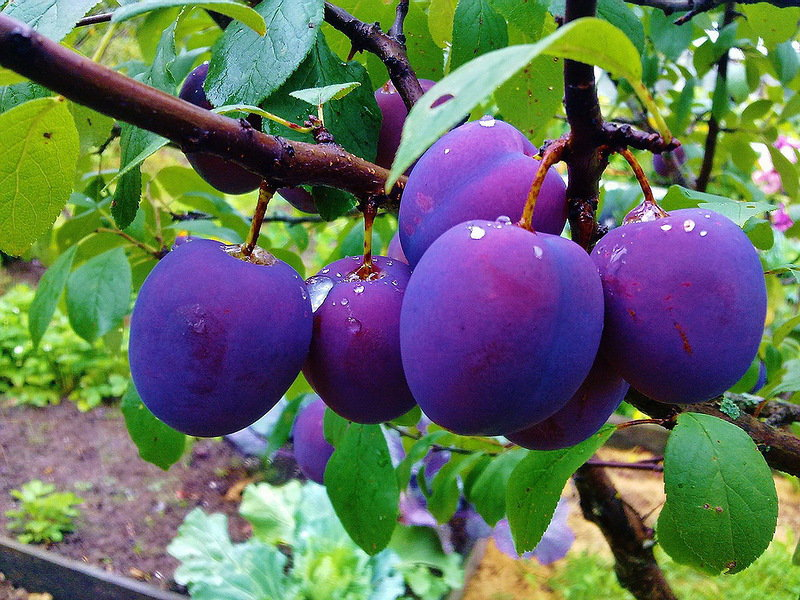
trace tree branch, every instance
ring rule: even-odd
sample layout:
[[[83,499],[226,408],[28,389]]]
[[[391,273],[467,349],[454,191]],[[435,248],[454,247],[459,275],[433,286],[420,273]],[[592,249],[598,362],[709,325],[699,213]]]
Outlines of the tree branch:
[[[578,469],[573,477],[580,497],[580,504],[584,517],[598,526],[605,537],[615,557],[615,572],[620,584],[639,600],[676,600],[653,555],[653,531],[644,524],[640,515],[622,500],[617,490],[602,468],[598,468],[587,463]]]
[[[626,397],[626,401],[650,416],[664,420],[662,425],[671,430],[677,423],[677,416],[683,412],[695,412],[718,417],[739,427],[751,437],[761,451],[770,467],[800,477],[800,439],[790,433],[771,426],[746,413],[742,413],[735,419],[722,412],[717,402],[680,405],[659,403],[652,400],[632,388]],[[779,409],[780,403],[769,409],[768,416]]]
[[[318,145],[291,141],[257,132],[244,121],[239,121],[208,111],[113,71],[41,36],[28,26],[4,15],[0,15],[0,64],[72,100],[105,114],[161,135],[176,143],[185,152],[208,152],[232,161],[272,182],[286,187],[304,184],[327,185],[348,191],[362,198],[384,198],[383,187],[389,172],[334,145],[326,144]],[[388,205],[396,207],[406,181],[403,177],[389,194]]]
[[[721,5],[725,4],[730,0],[625,0],[631,4],[656,8],[662,10],[667,16],[677,12],[689,11],[689,13],[675,21],[676,24],[681,25],[687,22],[695,15],[712,10]],[[799,6],[797,0],[737,0],[742,4],[752,4],[763,2],[782,8]]]
[[[359,51],[367,50],[378,56],[387,68],[391,80],[409,110],[424,93],[416,75],[408,60],[404,44],[390,35],[384,34],[377,23],[364,23],[346,11],[325,1],[325,21],[344,34],[351,40],[354,48]],[[398,21],[402,23],[400,16],[401,7],[398,5],[398,16],[393,29],[397,26]]]
[[[707,188],[712,170],[720,128],[720,124],[712,109],[712,113],[709,120],[708,129],[704,150],[703,162],[695,186],[698,191],[704,192]],[[721,89],[727,99],[727,71],[729,59],[729,50],[726,49],[724,53],[717,62],[717,75],[715,89]],[[727,4],[721,29],[733,22],[736,16],[735,3]]]

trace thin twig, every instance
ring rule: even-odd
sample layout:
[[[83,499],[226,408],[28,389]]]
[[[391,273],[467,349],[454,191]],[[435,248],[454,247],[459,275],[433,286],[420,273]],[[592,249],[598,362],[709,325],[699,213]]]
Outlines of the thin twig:
[[[78,20],[75,26],[78,27],[88,26],[92,25],[106,22],[110,22],[113,16],[113,13],[102,13],[100,14],[92,15]]]
[[[657,472],[663,472],[663,466],[659,464],[656,464],[650,460],[632,463],[612,461],[605,461],[597,459],[590,459],[586,464],[597,467],[617,468],[622,469],[647,470]]]
[[[161,258],[162,252],[134,238],[126,232],[116,229],[103,227],[99,227],[94,230],[95,233],[110,233],[121,237],[136,247],[157,258]]]

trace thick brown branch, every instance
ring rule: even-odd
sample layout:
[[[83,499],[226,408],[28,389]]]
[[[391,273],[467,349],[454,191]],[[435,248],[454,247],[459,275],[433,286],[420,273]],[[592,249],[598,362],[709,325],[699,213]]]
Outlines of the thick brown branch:
[[[348,37],[356,50],[367,50],[379,57],[386,67],[392,82],[400,94],[406,106],[409,110],[423,94],[423,92],[415,73],[408,60],[405,46],[397,39],[384,33],[377,23],[364,23],[346,11],[325,1],[325,21]]]
[[[720,411],[716,402],[683,405],[663,404],[650,399],[631,388],[625,400],[649,416],[665,420],[664,427],[671,428],[675,426],[677,417],[681,412],[695,412],[711,415],[725,420],[738,426],[748,434],[760,449],[770,467],[800,477],[800,439],[788,432],[771,426],[745,413],[734,419]]]
[[[574,474],[574,480],[579,493],[581,509],[585,518],[598,526],[607,540],[615,558],[615,571],[620,584],[633,594],[638,600],[676,600],[653,555],[653,532],[644,524],[640,515],[623,501],[615,487],[602,468],[585,464]]]
[[[305,184],[327,185],[348,191],[360,197],[381,196],[389,172],[336,146],[327,144],[317,145],[290,141],[257,132],[245,122],[228,118],[203,109],[97,64],[38,34],[29,26],[0,14],[0,64],[76,102],[113,117],[166,137],[187,152],[196,151],[208,152],[230,160],[272,182],[286,186]],[[391,192],[389,204],[396,206],[405,182],[404,178]]]

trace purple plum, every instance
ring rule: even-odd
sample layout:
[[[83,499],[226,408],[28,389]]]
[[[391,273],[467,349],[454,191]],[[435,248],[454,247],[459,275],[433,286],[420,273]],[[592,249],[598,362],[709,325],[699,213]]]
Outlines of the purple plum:
[[[408,264],[408,260],[406,258],[399,240],[399,235],[400,234],[396,233],[391,239],[388,246],[387,252],[387,256],[405,263]]]
[[[372,259],[377,271],[363,280],[355,273],[362,263],[362,257],[348,257],[330,264],[308,281],[313,288],[327,283],[330,288],[323,302],[315,311],[311,347],[303,371],[311,385],[329,407],[339,415],[354,422],[374,424],[397,418],[412,408],[415,404],[404,375],[400,353],[400,310],[410,273],[409,265],[393,259],[377,256]]]
[[[256,421],[277,403],[299,373],[308,351],[312,328],[312,310],[305,284],[294,269],[262,251],[256,251],[264,264],[242,260],[231,254],[222,242],[193,238],[168,253],[149,274],[138,295],[131,320],[129,355],[132,378],[139,395],[153,414],[171,427],[190,435],[206,437],[220,436],[240,430]]]
[[[302,187],[283,187],[276,191],[292,206],[303,213],[316,214],[319,212],[313,197],[311,193]]]
[[[755,357],[762,335],[766,313],[766,288],[760,260],[748,238],[736,224],[720,214],[709,210],[694,208],[673,211],[669,216],[646,221],[629,223],[611,231],[597,244],[592,256],[600,271],[605,297],[605,326],[601,350],[609,364],[637,390],[655,400],[668,403],[691,403],[704,401],[722,393],[741,378]]]
[[[257,189],[262,181],[261,177],[230,161],[209,153],[199,152],[186,153],[187,159],[196,172],[213,187],[225,193],[232,194],[243,194]],[[207,62],[195,68],[187,77],[182,86],[179,94],[180,98],[208,110],[214,108],[207,98],[203,87],[208,71],[209,66]],[[248,121],[260,130],[260,118],[251,117]]]
[[[553,415],[531,427],[507,436],[510,441],[525,448],[536,450],[553,450],[565,448],[575,445],[587,439],[599,430],[624,399],[629,386],[607,363],[602,356],[598,355],[588,375],[578,390],[563,407]]]
[[[375,163],[387,169],[391,168],[401,139],[402,130],[408,111],[400,95],[391,81],[389,81],[375,92],[375,98],[381,111],[382,117],[381,127],[379,133],[377,153]],[[433,80],[421,79],[420,84],[425,93],[436,84]],[[441,104],[452,97],[448,95],[438,99],[434,106]]]
[[[317,398],[300,410],[296,418],[293,428],[293,448],[296,461],[302,473],[309,479],[319,484],[323,484],[325,467],[335,448],[324,438],[324,417],[325,405],[321,399]]]
[[[455,225],[473,219],[493,220],[504,215],[515,221],[521,217],[539,162],[533,157],[538,151],[522,134],[510,124],[488,117],[459,126],[446,134],[425,152],[412,171],[402,197],[399,213],[399,234],[403,250],[413,269],[436,238]],[[565,183],[553,168],[547,174],[537,202],[533,224],[536,231],[559,235],[567,220],[567,204],[565,198]]]
[[[680,146],[670,153],[654,154],[653,157],[653,170],[659,175],[663,177],[671,177],[674,173],[673,167],[664,159],[664,154],[670,154],[676,167],[680,168],[685,163],[687,159],[685,152],[682,146]]]
[[[400,317],[400,339],[403,364],[410,389],[425,414],[438,425],[461,435],[507,435],[547,418],[561,408],[577,390],[591,368],[600,340],[603,317],[602,289],[595,265],[581,247],[564,238],[546,233],[533,233],[512,224],[507,218],[494,221],[473,220],[451,228],[432,244],[420,261],[409,282]]]

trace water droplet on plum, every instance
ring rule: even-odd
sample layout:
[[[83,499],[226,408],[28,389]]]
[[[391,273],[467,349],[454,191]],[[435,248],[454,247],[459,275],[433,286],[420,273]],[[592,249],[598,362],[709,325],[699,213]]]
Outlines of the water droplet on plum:
[[[312,311],[316,312],[323,303],[334,286],[334,282],[331,278],[322,276],[315,276],[308,279],[306,283],[306,287],[310,296],[312,308]]]
[[[355,334],[359,333],[362,329],[362,325],[360,321],[353,317],[348,317],[346,321],[347,321],[347,328],[350,333]]]
[[[360,294],[364,292],[365,288],[363,285],[359,284],[360,285],[356,285],[353,289],[353,292],[356,294]]]
[[[534,245],[533,250],[534,248],[534,254],[537,259],[541,259],[543,255],[543,249],[539,246]]]
[[[695,227],[695,223],[692,219],[688,219],[683,222],[683,227],[684,231],[689,232],[691,232]]]
[[[672,229],[672,226],[669,224],[665,224],[660,226],[660,229],[664,231],[668,231]]]
[[[473,225],[469,225],[468,228],[470,232],[470,238],[476,240],[482,239],[485,236],[486,232],[483,228]]]
[[[512,222],[511,218],[505,215],[501,215],[495,220],[499,223],[506,225],[511,224]]]

